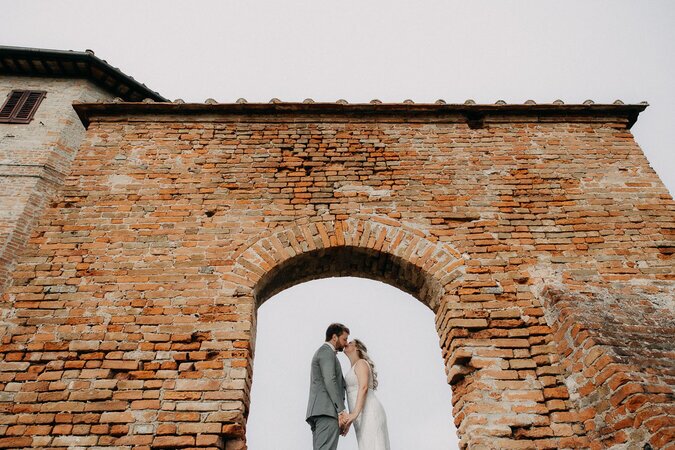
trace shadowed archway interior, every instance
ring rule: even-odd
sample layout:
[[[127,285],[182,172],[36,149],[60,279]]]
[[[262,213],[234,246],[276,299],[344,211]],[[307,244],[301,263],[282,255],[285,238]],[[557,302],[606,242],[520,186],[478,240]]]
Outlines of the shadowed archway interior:
[[[371,279],[383,282],[398,288],[416,298],[433,309],[443,293],[443,288],[439,282],[428,275],[420,268],[394,255],[372,249],[352,246],[342,246],[320,249],[300,254],[283,262],[268,272],[258,283],[254,291],[257,306],[259,306],[272,296],[288,288],[300,283],[322,278],[351,276]]]

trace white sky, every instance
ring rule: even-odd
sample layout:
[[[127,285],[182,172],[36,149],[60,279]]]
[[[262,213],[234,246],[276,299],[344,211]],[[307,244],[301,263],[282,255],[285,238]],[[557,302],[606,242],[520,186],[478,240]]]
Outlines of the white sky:
[[[443,98],[449,103],[460,103],[470,97],[479,103],[536,101],[543,104],[559,98],[568,103],[579,103],[588,98],[604,104],[619,98],[628,104],[647,100],[651,105],[640,117],[632,131],[653,166],[671,192],[675,191],[675,160],[673,128],[675,121],[675,1],[584,1],[484,1],[314,0],[120,1],[116,2],[0,0],[0,44],[72,50],[93,49],[97,55],[169,98],[200,102],[210,97],[229,103],[242,96],[251,101],[267,101],[273,97],[295,102],[310,97],[318,101],[366,102],[375,97],[389,103],[410,98],[421,103]],[[252,450],[292,450],[309,448],[309,428],[303,423],[309,359],[329,321],[343,319],[371,348],[382,378],[382,398],[389,416],[394,449],[421,448],[412,444],[420,436],[429,436],[425,450],[447,449],[449,409],[436,336],[430,311],[398,291],[357,279],[315,281],[283,292],[260,309],[253,408],[249,436]],[[427,413],[411,412],[415,399],[425,401]],[[392,323],[401,329],[402,344],[391,338]],[[276,375],[265,381],[264,367],[280,367],[285,369],[268,371]],[[356,449],[354,443],[346,439],[339,450]],[[416,371],[424,363],[441,368]],[[265,407],[255,407],[256,397],[264,398]],[[428,386],[428,393],[410,394]]]

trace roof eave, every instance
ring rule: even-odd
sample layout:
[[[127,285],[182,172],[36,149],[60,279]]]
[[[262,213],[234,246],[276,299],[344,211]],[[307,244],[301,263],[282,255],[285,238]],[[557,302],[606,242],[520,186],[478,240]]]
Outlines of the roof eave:
[[[640,114],[648,105],[644,102],[639,104],[462,104],[360,103],[356,104],[332,103],[277,102],[273,103],[183,103],[120,102],[116,103],[75,103],[74,107],[83,124],[87,127],[92,119],[130,116],[163,115],[182,115],[186,116],[209,115],[299,115],[306,116],[317,115],[386,116],[399,116],[409,118],[425,116],[435,117],[455,115],[460,116],[473,128],[480,128],[487,119],[498,117],[547,117],[576,118],[582,120],[586,118],[619,118],[625,120],[626,128],[630,129]]]
[[[116,96],[128,101],[135,101],[148,98],[158,102],[164,102],[168,100],[148,87],[99,58],[91,51],[82,52],[7,46],[0,46],[0,74],[23,76],[79,78],[87,78],[105,90]]]

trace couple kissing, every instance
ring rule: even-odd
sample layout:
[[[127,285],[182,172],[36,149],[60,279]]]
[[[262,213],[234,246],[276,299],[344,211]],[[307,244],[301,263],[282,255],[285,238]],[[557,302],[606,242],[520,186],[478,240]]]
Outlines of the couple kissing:
[[[369,357],[365,345],[357,339],[349,341],[350,329],[339,323],[333,323],[326,330],[325,341],[314,354],[311,365],[309,398],[306,417],[312,431],[314,450],[336,450],[340,435],[345,436],[354,425],[359,450],[390,450],[390,446],[385,412],[374,392],[377,387],[377,377],[373,363]],[[349,372],[344,377],[337,356],[337,352],[344,352],[351,364]],[[345,395],[350,410],[345,409]]]

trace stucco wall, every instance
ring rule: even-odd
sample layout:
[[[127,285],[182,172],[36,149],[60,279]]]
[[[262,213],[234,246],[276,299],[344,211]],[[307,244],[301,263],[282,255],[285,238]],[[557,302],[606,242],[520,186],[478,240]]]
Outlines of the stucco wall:
[[[86,80],[0,76],[0,102],[4,102],[8,94],[15,89],[41,90],[47,93],[30,124],[12,124],[0,123],[0,293],[6,286],[17,255],[24,248],[36,220],[42,213],[47,203],[57,191],[70,168],[71,163],[84,136],[85,130],[72,107],[73,101],[88,102],[110,99],[110,95]]]

